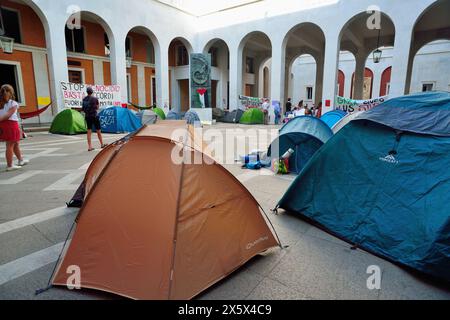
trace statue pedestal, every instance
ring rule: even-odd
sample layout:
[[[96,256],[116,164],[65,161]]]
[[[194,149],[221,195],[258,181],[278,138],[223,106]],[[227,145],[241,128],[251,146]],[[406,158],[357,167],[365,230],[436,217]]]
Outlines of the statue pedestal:
[[[205,125],[211,125],[213,124],[212,109],[210,108],[200,109],[202,108],[191,108],[190,111],[193,111],[197,113],[199,117],[202,124]]]

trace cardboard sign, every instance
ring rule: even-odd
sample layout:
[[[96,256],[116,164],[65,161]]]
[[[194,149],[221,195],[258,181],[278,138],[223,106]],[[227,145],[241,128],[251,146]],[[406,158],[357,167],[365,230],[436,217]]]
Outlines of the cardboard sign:
[[[81,84],[69,83],[61,82],[61,88],[63,93],[64,103],[66,108],[82,108],[82,102],[83,98],[87,96],[86,90],[89,86],[94,90],[93,96],[97,98],[99,101],[100,108],[110,106],[122,106],[121,95],[121,87],[118,85],[107,86],[105,85],[93,85]]]

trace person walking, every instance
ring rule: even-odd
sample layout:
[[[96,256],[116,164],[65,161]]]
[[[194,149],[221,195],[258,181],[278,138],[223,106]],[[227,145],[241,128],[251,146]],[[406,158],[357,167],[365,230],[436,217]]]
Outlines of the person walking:
[[[88,95],[83,99],[82,109],[85,114],[85,116],[87,127],[87,132],[88,150],[89,152],[95,150],[92,146],[92,132],[95,128],[98,138],[100,142],[101,148],[105,148],[107,145],[103,143],[103,137],[102,137],[100,121],[98,115],[99,106],[99,102],[97,98],[93,96],[93,89],[89,86],[86,91]]]
[[[29,160],[23,158],[20,148],[21,131],[19,127],[18,109],[19,105],[15,100],[15,93],[13,88],[10,84],[5,84],[0,89],[0,141],[6,141],[6,150],[5,154],[7,165],[6,171],[12,171],[20,169],[29,163]],[[13,165],[13,158],[14,154],[18,160],[18,165]]]

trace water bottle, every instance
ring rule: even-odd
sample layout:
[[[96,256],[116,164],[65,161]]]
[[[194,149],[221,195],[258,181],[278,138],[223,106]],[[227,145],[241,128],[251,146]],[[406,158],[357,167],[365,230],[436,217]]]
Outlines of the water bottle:
[[[286,160],[284,159],[288,159],[294,154],[294,150],[290,148],[281,158],[281,159]]]

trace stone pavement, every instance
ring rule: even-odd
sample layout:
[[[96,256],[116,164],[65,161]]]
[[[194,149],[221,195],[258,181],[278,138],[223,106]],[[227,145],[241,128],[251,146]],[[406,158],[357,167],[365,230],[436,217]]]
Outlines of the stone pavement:
[[[200,295],[198,299],[242,300],[267,299],[450,299],[450,291],[436,283],[412,274],[393,264],[360,250],[353,251],[348,244],[314,227],[295,216],[282,212],[276,217],[270,211],[288,188],[294,177],[290,176],[273,176],[268,171],[254,172],[241,169],[238,164],[226,164],[226,168],[242,181],[264,208],[275,227],[284,245],[290,245],[286,250],[274,249],[254,259],[230,276]],[[89,290],[74,291],[58,288],[54,288],[38,296],[34,295],[35,290],[45,287],[63,243],[78,211],[64,208],[65,202],[69,200],[82,179],[89,164],[98,151],[88,154],[84,136],[61,136],[44,133],[33,133],[32,137],[22,142],[22,147],[26,155],[32,159],[32,163],[21,171],[9,173],[0,171],[0,299],[121,299],[117,296]],[[369,290],[366,284],[368,277],[367,268],[372,265],[379,266],[382,272],[381,290]],[[254,135],[247,126],[218,124],[215,128],[224,131],[230,128],[242,128],[247,135]],[[122,137],[117,135],[106,135],[107,143]],[[0,157],[0,170],[4,168],[4,159]],[[249,145],[248,150],[256,149],[258,145]],[[0,145],[0,154],[4,153],[4,147]],[[257,126],[250,129],[264,128]]]

